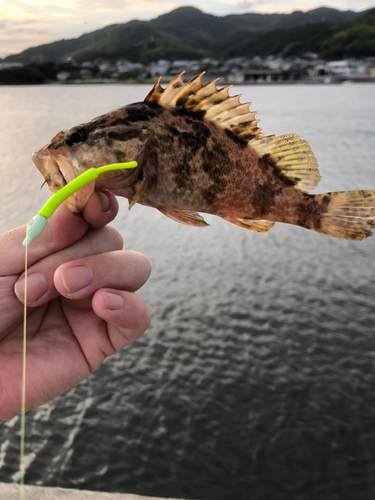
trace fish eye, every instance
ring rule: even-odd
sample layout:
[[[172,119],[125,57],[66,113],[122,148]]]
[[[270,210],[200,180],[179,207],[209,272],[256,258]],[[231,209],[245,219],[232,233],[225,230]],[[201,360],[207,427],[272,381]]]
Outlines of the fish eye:
[[[75,144],[78,144],[84,141],[85,137],[84,132],[81,130],[75,130],[70,133],[69,132],[67,133],[65,138],[65,142],[68,147],[70,147]]]

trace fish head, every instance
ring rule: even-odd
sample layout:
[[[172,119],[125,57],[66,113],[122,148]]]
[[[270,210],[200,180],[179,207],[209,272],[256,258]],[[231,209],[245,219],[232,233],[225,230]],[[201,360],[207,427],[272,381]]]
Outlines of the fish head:
[[[134,161],[137,161],[139,166],[135,168],[112,171],[101,174],[98,179],[85,186],[68,198],[66,203],[73,213],[80,213],[87,204],[89,198],[95,189],[105,188],[117,194],[120,188],[123,190],[133,182],[139,174],[140,162],[145,160],[144,147],[150,136],[150,132],[143,128],[132,125],[118,125],[118,120],[111,119],[106,126],[99,126],[103,121],[103,116],[89,122],[58,133],[49,144],[32,154],[32,160],[43,176],[51,191],[56,192],[83,172],[91,168],[98,168],[104,165]],[[117,126],[110,125],[117,121]]]

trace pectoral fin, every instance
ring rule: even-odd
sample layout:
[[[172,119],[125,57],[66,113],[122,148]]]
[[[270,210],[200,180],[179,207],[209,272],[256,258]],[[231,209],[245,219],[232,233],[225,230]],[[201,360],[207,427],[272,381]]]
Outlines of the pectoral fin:
[[[129,198],[129,210],[133,207],[135,203],[142,198],[143,195],[147,192],[149,187],[150,187],[150,177],[146,168],[142,173],[140,178],[135,181],[131,186],[134,192],[134,194],[130,197]]]
[[[204,221],[203,217],[196,212],[194,212],[187,210],[183,210],[175,209],[168,207],[158,207],[159,211],[168,217],[179,223],[189,226],[204,227],[209,225]]]
[[[150,149],[151,143],[154,136],[153,132],[149,132],[143,136],[147,137],[141,150],[136,158],[140,171],[137,180],[131,185],[133,193],[131,197],[129,197],[129,210],[136,204],[148,190],[152,186],[152,181],[151,176],[147,168],[147,160]]]
[[[254,220],[238,218],[227,216],[223,217],[223,219],[233,224],[251,231],[258,233],[265,233],[272,229],[275,224],[275,222],[264,220]]]

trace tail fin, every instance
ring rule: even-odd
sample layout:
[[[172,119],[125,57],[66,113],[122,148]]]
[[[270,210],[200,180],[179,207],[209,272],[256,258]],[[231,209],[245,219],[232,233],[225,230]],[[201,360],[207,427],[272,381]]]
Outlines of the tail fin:
[[[372,229],[375,228],[375,191],[361,191],[338,192],[316,195],[320,205],[320,215],[313,229],[318,232],[333,237],[351,240],[362,240],[372,235]]]

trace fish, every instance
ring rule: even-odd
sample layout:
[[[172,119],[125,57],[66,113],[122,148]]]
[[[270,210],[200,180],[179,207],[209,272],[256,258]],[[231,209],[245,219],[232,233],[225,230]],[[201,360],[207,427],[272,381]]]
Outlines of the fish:
[[[120,162],[137,161],[138,166],[131,170],[118,170],[105,173],[70,197],[66,203],[73,212],[80,214],[94,190],[106,189],[129,200],[129,209],[138,204],[154,208],[175,221],[188,226],[203,227],[208,226],[201,213],[212,214],[242,228],[258,233],[265,233],[272,229],[276,222],[290,224],[333,237],[351,240],[362,240],[370,236],[375,225],[375,191],[365,190],[311,194],[321,179],[318,163],[307,141],[292,133],[279,136],[265,136],[249,104],[240,102],[241,95],[230,96],[231,85],[218,89],[217,79],[204,84],[202,80],[203,73],[184,84],[182,72],[163,89],[160,77],[143,102],[129,104],[57,134],[48,144],[33,154],[32,158],[51,190],[55,192],[87,169]]]

